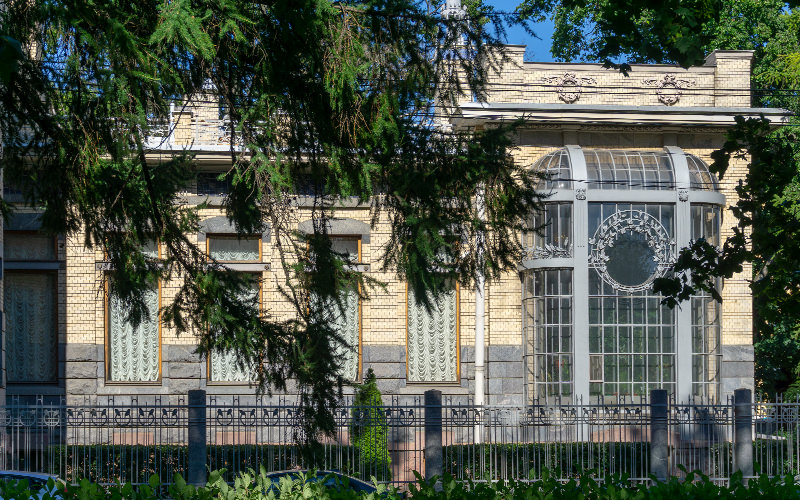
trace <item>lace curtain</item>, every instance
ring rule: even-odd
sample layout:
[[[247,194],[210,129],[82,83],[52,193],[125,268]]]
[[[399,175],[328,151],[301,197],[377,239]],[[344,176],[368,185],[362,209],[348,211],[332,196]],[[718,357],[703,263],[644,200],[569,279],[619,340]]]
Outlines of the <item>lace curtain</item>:
[[[225,262],[244,261],[259,261],[259,251],[260,239],[255,238],[243,239],[239,239],[235,237],[211,237],[209,240],[209,248],[210,256],[219,261]]]
[[[409,289],[408,294],[408,382],[457,382],[457,351],[458,347],[457,330],[457,295],[455,287],[435,299],[429,294],[432,304],[431,310],[427,310],[423,304],[417,303],[413,290]]]
[[[109,361],[110,365],[109,380],[116,382],[150,382],[158,380],[159,372],[159,313],[158,290],[151,290],[144,296],[148,309],[149,317],[145,319],[135,328],[126,320],[127,311],[123,302],[114,295],[109,299]]]
[[[231,351],[218,352],[214,350],[211,355],[211,375],[210,379],[214,382],[249,382],[255,380],[256,376],[251,369],[241,367],[238,362],[235,352]]]
[[[256,376],[252,368],[241,366],[234,351],[222,351],[213,350],[210,355],[210,380],[214,382],[250,382],[255,380]],[[251,288],[244,291],[242,296],[243,300],[248,300],[254,302],[257,308],[259,296],[258,281],[254,281]]]
[[[55,273],[28,272],[8,272],[5,277],[4,292],[4,303],[6,318],[6,330],[7,378],[8,382],[32,382],[45,383],[54,382],[57,377],[57,336],[55,311],[56,277]]]
[[[19,233],[12,231],[6,231],[4,238],[4,258],[8,261],[51,261],[56,259],[55,241],[53,237],[44,234],[34,233]]]
[[[356,290],[348,290],[343,298],[344,312],[335,303],[327,304],[320,304],[315,300],[315,307],[322,307],[331,322],[334,329],[341,337],[346,345],[339,344],[335,346],[334,351],[336,358],[341,360],[340,375],[344,378],[352,381],[356,380],[358,375],[359,331],[359,298]]]

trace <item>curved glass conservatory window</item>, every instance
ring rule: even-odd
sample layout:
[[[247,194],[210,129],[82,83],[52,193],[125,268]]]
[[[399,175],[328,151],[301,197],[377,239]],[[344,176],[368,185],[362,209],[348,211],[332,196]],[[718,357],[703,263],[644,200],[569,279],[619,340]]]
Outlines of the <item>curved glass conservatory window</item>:
[[[700,159],[693,155],[686,155],[687,162],[691,181],[691,188],[697,190],[718,191],[718,184],[715,177],[708,169],[705,163]]]
[[[537,172],[541,174],[543,180],[539,187],[546,190],[555,189],[567,189],[572,188],[570,160],[566,150],[559,149],[544,156],[537,161],[533,168]]]
[[[708,294],[704,293],[691,298],[692,332],[692,353],[693,357],[692,368],[693,394],[698,396],[718,398],[717,390],[721,357],[720,343],[721,331],[720,317],[721,305]],[[692,240],[703,238],[710,243],[716,246],[720,246],[720,208],[712,205],[693,205],[692,210]]]
[[[716,180],[703,161],[676,148],[653,151],[594,150],[569,147],[546,154],[533,166],[546,174],[542,186],[552,193],[541,210],[531,216],[530,231],[524,238],[527,257],[523,264],[523,313],[528,400],[552,401],[561,398],[583,398],[595,401],[610,397],[647,395],[653,389],[664,388],[681,398],[696,395],[717,397],[719,380],[720,306],[709,296],[692,296],[689,307],[667,308],[651,288],[655,279],[669,274],[679,249],[702,237],[718,246],[720,207],[725,204]]]
[[[663,152],[641,152],[597,150],[585,150],[584,153],[590,189],[621,189],[625,190],[636,189],[674,189],[675,184],[673,168],[667,154]]]

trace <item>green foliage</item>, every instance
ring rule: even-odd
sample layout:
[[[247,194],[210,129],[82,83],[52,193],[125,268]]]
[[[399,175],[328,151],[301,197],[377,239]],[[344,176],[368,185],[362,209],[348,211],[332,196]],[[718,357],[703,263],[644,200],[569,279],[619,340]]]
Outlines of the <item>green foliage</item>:
[[[721,0],[670,0],[655,2],[644,0],[523,0],[517,10],[526,18],[540,19],[550,16],[555,22],[552,50],[554,56],[561,61],[594,60],[627,71],[629,63],[650,62],[675,62],[685,67],[703,63],[705,55],[704,49],[711,37],[702,27],[718,21],[723,12],[720,8]]]
[[[588,476],[563,482],[548,474],[542,480],[530,482],[506,481],[476,483],[471,481],[458,481],[449,475],[429,481],[424,481],[418,477],[418,483],[410,485],[412,499],[463,499],[478,500],[535,499],[648,500],[675,500],[680,499],[709,500],[720,498],[725,499],[784,499],[797,498],[800,488],[792,475],[772,478],[764,476],[752,480],[745,486],[740,473],[734,474],[729,486],[717,485],[706,476],[690,472],[684,479],[673,478],[668,481],[649,484],[630,484],[626,476],[615,476],[601,482],[595,480]]]
[[[44,486],[33,485],[28,479],[14,480],[0,480],[0,498],[4,499],[33,500],[53,500],[58,498],[58,492],[63,489],[63,483],[60,483],[50,478]]]
[[[322,480],[317,476],[316,471],[300,472],[294,475],[281,477],[279,481],[273,482],[263,467],[257,473],[252,470],[239,474],[231,486],[222,481],[218,473],[212,473],[207,486],[215,492],[215,498],[222,500],[297,500],[303,499],[348,500],[354,499],[375,500],[379,498],[390,500],[399,498],[398,494],[393,490],[382,484],[375,484],[377,492],[367,493],[357,492],[351,488],[347,478],[340,479],[336,476],[329,476]]]
[[[639,484],[631,484],[626,476],[614,476],[601,482],[586,476],[563,482],[547,472],[539,481],[509,481],[487,482],[460,481],[448,474],[425,482],[417,473],[417,482],[409,485],[410,498],[417,499],[502,500],[520,499],[631,500],[676,500],[681,499],[710,500],[719,498],[735,500],[754,499],[792,499],[800,496],[800,488],[792,474],[781,477],[759,476],[745,484],[740,473],[735,473],[728,486],[717,484],[702,474],[686,472],[684,478],[672,478],[668,481]],[[189,486],[178,474],[167,490],[167,496],[159,494],[164,489],[155,475],[149,482],[135,487],[129,483],[103,487],[85,480],[69,487],[51,482],[47,486],[53,494],[45,492],[41,499],[48,500],[58,497],[64,500],[155,500],[163,498],[178,500],[297,500],[304,499],[339,500],[393,500],[404,498],[398,491],[376,483],[376,493],[357,492],[350,488],[347,480],[341,481],[334,476],[321,482],[314,471],[302,473],[273,482],[262,467],[258,473],[252,470],[239,475],[231,485],[223,481],[221,471],[211,472],[206,487]],[[38,491],[31,492],[25,481],[0,481],[0,495],[4,498],[37,498]]]
[[[356,391],[352,411],[352,422],[350,431],[351,441],[358,453],[358,461],[366,466],[371,473],[380,480],[391,480],[391,460],[388,450],[388,429],[386,415],[383,409],[383,402],[381,393],[377,386],[376,378],[371,367],[367,373],[364,383],[359,386]]]
[[[483,131],[451,132],[438,126],[443,111],[455,107],[459,95],[483,94],[486,78],[505,57],[501,45],[506,17],[478,0],[468,3],[467,16],[447,19],[437,13],[442,3],[411,0],[173,1],[103,2],[63,1],[6,2],[0,12],[0,121],[4,180],[21,191],[28,205],[42,210],[43,229],[102,249],[110,262],[109,287],[124,303],[134,324],[149,314],[143,296],[155,283],[168,281],[177,291],[160,313],[179,333],[199,336],[199,352],[234,351],[241,364],[255,369],[261,390],[284,390],[288,379],[296,380],[303,409],[299,440],[311,444],[321,432],[334,432],[333,409],[341,393],[336,333],[308,306],[313,295],[324,304],[338,303],[342,290],[357,288],[365,300],[375,282],[349,266],[324,243],[312,245],[297,234],[296,185],[313,186],[314,243],[328,240],[328,222],[343,197],[369,201],[372,219],[390,222],[391,230],[381,258],[385,267],[418,291],[441,292],[442,268],[467,287],[480,272],[491,278],[514,268],[523,254],[517,235],[539,202],[534,175],[510,161],[509,125]],[[182,194],[195,175],[192,152],[156,157],[146,144],[154,122],[167,117],[172,104],[179,110],[207,100],[214,92],[231,121],[225,178],[233,185],[224,209],[240,234],[260,234],[268,225],[280,262],[279,294],[294,305],[294,314],[275,318],[242,298],[248,280],[213,263],[189,236],[198,232],[198,207],[183,204]],[[480,185],[487,190],[486,217],[479,217],[472,199]],[[143,255],[141,247],[156,240],[163,250],[157,259]],[[476,260],[476,234],[485,231],[492,236],[484,241],[484,259]],[[5,215],[13,208],[3,201],[0,208]]]

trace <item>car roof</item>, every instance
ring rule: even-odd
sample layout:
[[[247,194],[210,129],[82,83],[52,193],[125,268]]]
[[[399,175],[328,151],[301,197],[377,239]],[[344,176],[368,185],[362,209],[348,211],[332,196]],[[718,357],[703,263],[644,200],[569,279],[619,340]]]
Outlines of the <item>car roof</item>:
[[[5,470],[0,470],[0,476],[13,476],[23,478],[32,478],[46,480],[52,478],[57,478],[57,476],[49,474],[43,473],[23,471]]]
[[[345,477],[352,482],[357,482],[366,485],[371,486],[371,484],[362,480],[342,473],[342,472],[335,470],[317,470],[315,475],[320,476],[334,475],[341,477]],[[289,469],[291,470],[275,471],[267,473],[267,477],[274,477],[288,475],[295,475],[306,474],[311,471],[308,469]]]

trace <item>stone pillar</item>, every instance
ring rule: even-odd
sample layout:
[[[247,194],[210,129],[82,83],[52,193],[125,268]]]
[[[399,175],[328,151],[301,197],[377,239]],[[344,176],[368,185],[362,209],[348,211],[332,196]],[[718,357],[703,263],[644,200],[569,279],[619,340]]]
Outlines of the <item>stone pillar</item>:
[[[201,93],[192,97],[191,101],[193,132],[192,142],[196,145],[200,144],[205,145],[218,145],[222,136],[219,97],[216,87],[208,81],[204,86]]]
[[[734,468],[742,473],[745,479],[753,476],[753,416],[752,393],[750,389],[737,389],[734,394]]]
[[[438,390],[429,390],[424,393],[424,412],[425,436],[424,449],[425,471],[424,478],[428,480],[435,476],[441,476],[443,471],[442,423],[442,393]]]
[[[189,398],[188,405],[188,483],[197,486],[204,486],[207,482],[207,466],[206,462],[207,456],[206,433],[206,391],[202,390],[190,390],[188,394]]]
[[[659,389],[651,391],[650,402],[650,473],[659,480],[664,481],[669,477],[668,446],[668,394],[666,390]]]

